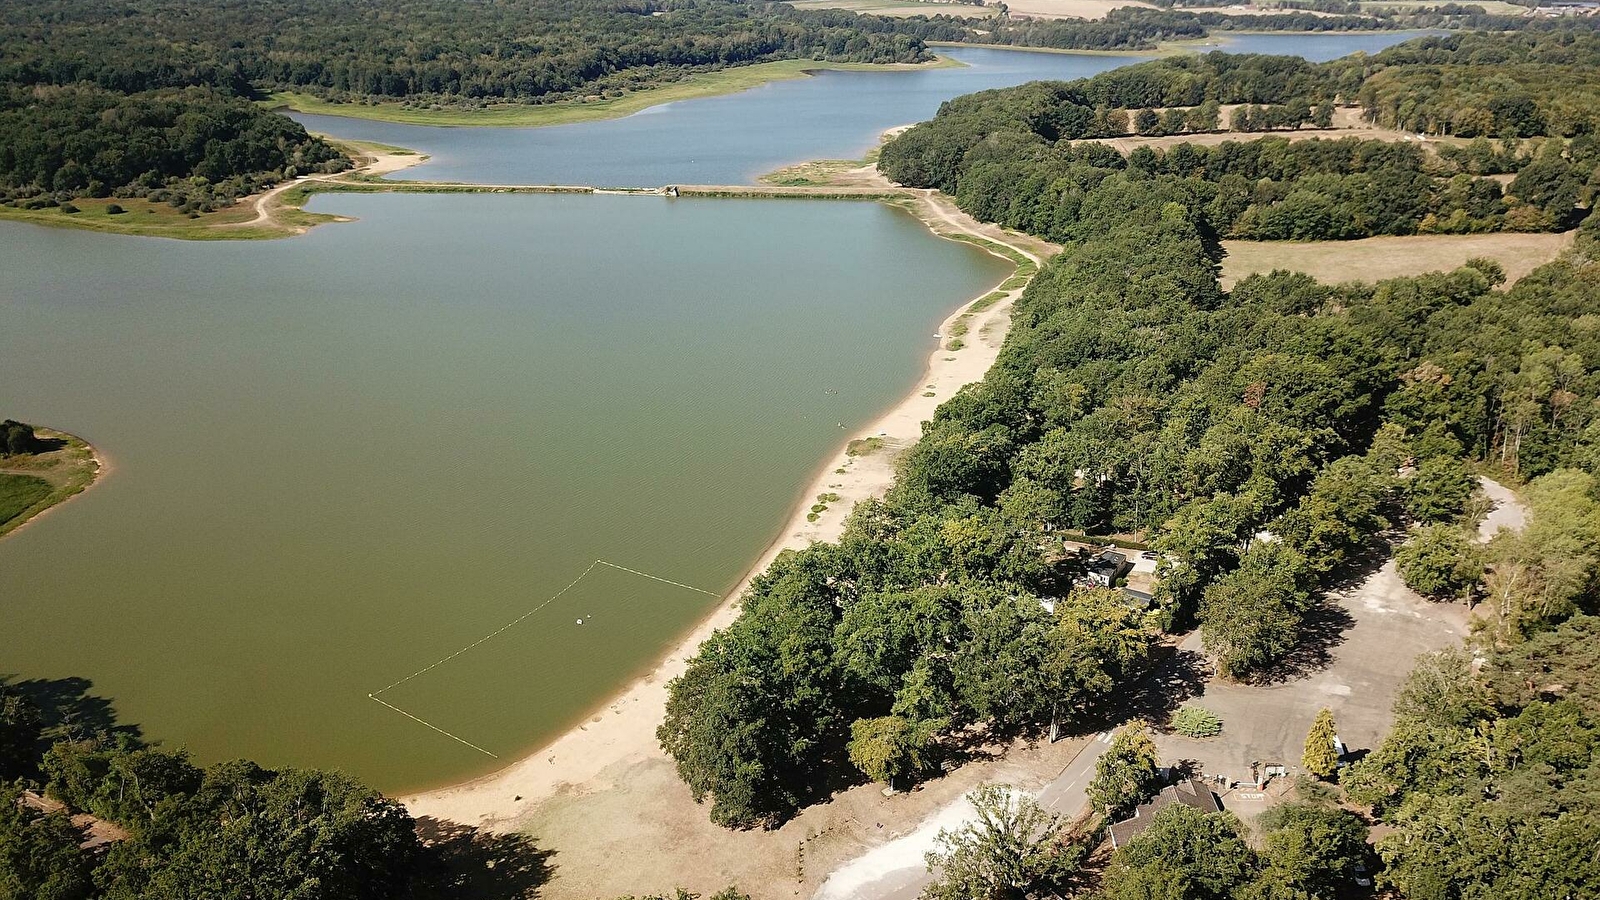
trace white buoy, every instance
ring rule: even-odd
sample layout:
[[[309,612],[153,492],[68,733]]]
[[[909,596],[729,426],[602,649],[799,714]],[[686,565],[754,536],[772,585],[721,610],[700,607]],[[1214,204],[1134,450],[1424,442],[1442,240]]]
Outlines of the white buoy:
[[[584,620],[580,618],[576,620],[576,624],[580,626],[584,624]]]

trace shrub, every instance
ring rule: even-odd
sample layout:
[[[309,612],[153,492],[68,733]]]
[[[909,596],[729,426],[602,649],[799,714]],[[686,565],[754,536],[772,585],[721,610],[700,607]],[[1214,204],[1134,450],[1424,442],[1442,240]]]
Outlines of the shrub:
[[[1222,720],[1214,713],[1202,707],[1186,705],[1179,709],[1170,722],[1170,730],[1189,737],[1201,738],[1217,736],[1222,730]]]
[[[107,206],[105,211],[109,215],[119,215],[125,213],[125,209],[118,204],[112,203]]]

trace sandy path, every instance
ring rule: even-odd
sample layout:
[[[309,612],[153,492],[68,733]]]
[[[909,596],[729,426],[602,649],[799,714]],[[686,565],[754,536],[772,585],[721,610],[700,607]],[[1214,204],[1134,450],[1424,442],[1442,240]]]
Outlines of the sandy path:
[[[475,826],[506,828],[561,790],[581,793],[597,783],[614,784],[617,767],[634,768],[667,761],[653,734],[665,711],[668,681],[685,671],[688,659],[714,630],[728,626],[738,615],[737,600],[755,575],[765,569],[780,552],[839,538],[850,509],[861,499],[882,496],[893,481],[896,454],[920,437],[921,423],[962,386],[982,379],[998,354],[1019,288],[967,320],[968,331],[961,351],[935,350],[912,392],[853,438],[879,437],[884,446],[874,453],[851,457],[841,445],[802,495],[780,537],[773,542],[721,605],[663,660],[656,669],[626,688],[596,717],[500,772],[466,783],[402,798],[412,814]],[[938,234],[962,233],[1001,243],[1041,264],[1049,246],[981,225],[930,192],[919,199],[919,214]],[[806,519],[815,497],[826,492],[840,496],[813,522]],[[970,301],[948,317],[938,330],[942,336],[971,305]]]
[[[317,174],[300,177],[280,184],[256,196],[253,204],[256,214],[253,219],[214,226],[220,228],[233,228],[258,226],[278,226],[297,233],[307,229],[285,225],[277,220],[276,213],[281,209],[278,200],[284,192],[306,183],[346,179],[353,174],[379,176],[420,164],[429,158],[425,155],[410,153],[393,153],[373,150],[363,152],[363,157],[369,161],[346,172]]]

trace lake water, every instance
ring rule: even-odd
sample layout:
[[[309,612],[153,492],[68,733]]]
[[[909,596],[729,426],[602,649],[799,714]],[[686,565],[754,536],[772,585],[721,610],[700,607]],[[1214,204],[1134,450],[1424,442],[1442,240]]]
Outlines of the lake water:
[[[291,240],[229,244],[175,242],[0,224],[0,414],[68,429],[99,445],[114,467],[102,484],[0,543],[0,674],[46,679],[82,676],[151,736],[188,747],[200,758],[341,767],[394,791],[480,774],[571,727],[699,621],[774,535],[816,467],[840,441],[913,386],[941,317],[1003,275],[1003,265],[968,246],[937,240],[908,215],[874,203],[507,195],[320,195],[312,208],[359,217]],[[798,158],[859,155],[883,128],[931,115],[945,96],[1040,77],[1076,77],[1133,60],[960,49],[971,68],[892,74],[830,73],[742,94],[670,105],[629,119],[541,130],[429,129],[318,119],[316,128],[418,148],[436,157],[414,177],[628,184],[740,180]],[[466,654],[382,694],[389,701],[502,757],[499,761],[427,730],[366,697],[538,607],[540,611]],[[708,592],[702,593],[601,565],[547,607],[541,605],[600,559]]]
[[[6,415],[72,429],[108,452],[115,470],[100,486],[0,543],[5,592],[0,672],[91,678],[127,718],[210,759],[236,756],[347,768],[388,788],[414,787],[492,769],[495,761],[432,734],[365,697],[523,614],[576,578],[597,557],[721,595],[768,543],[820,462],[852,431],[914,386],[943,315],[1001,278],[1008,267],[969,246],[938,240],[910,215],[876,203],[498,195],[326,195],[315,208],[361,217],[293,240],[236,244],[174,242],[0,226],[0,373]],[[482,647],[383,697],[505,758],[558,732],[659,656],[717,600],[602,566],[553,605]]]
[[[975,48],[938,48],[940,52],[965,64],[965,68],[942,68],[908,72],[820,72],[812,77],[771,83],[740,93],[662,105],[625,118],[540,128],[487,129],[411,126],[337,117],[294,115],[311,130],[415,149],[433,157],[427,165],[397,173],[396,178],[503,184],[577,184],[610,187],[653,187],[668,184],[746,184],[781,166],[809,159],[862,157],[889,127],[930,119],[945,100],[967,93],[1044,79],[1071,80],[1142,61],[1145,57],[1024,52]],[[1311,59],[1330,59],[1357,50],[1374,51],[1417,35],[1411,31],[1323,35],[1236,35],[1226,40],[1234,52],[1301,53]]]

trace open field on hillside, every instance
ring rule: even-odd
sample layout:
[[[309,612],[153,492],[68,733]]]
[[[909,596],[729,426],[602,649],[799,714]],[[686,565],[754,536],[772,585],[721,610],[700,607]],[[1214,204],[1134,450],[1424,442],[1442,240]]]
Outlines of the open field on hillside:
[[[1368,282],[1431,271],[1453,270],[1475,256],[1497,260],[1505,270],[1510,283],[1552,259],[1572,244],[1573,232],[1554,234],[1502,233],[1463,235],[1384,236],[1351,241],[1285,242],[1223,241],[1227,254],[1222,265],[1222,284],[1228,288],[1247,275],[1281,269],[1303,272],[1329,284],[1353,280]]]

